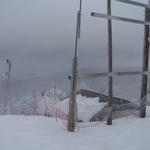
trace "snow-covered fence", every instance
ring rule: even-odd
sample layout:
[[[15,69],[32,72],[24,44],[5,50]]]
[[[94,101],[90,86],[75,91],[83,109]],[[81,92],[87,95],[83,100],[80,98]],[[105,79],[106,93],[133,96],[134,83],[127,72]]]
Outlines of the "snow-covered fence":
[[[107,104],[105,103],[99,103],[99,98],[91,98],[83,97],[79,95],[77,96],[76,111],[76,127],[83,127],[90,126],[98,122],[94,122],[90,121],[90,120],[94,114],[95,114],[100,110]],[[69,118],[68,114],[69,110],[69,98],[68,98],[63,101],[57,103],[56,108],[56,112],[57,119],[61,120],[65,126],[66,128],[67,126],[67,122]]]
[[[93,126],[96,124],[101,122],[102,121],[106,121],[107,115],[109,111],[109,107],[108,107],[107,103],[103,103],[99,102],[99,98],[89,98],[78,95],[77,97],[76,110],[76,127],[80,128],[82,127],[86,127]],[[126,104],[114,104],[113,107],[113,116],[112,114],[113,119],[118,118],[129,115],[133,115],[138,116],[139,114],[140,104],[140,100],[137,100],[137,101],[125,103]],[[68,115],[69,107],[69,98],[61,102],[57,103],[57,117],[62,121],[66,128],[67,126],[67,120],[69,119]]]
[[[99,98],[100,97],[93,98],[89,98],[79,95],[77,95],[76,111],[75,116],[76,114],[76,120],[75,120],[77,128],[90,127],[95,125],[96,124],[106,120],[109,109],[109,108],[106,102],[104,102],[102,103]],[[44,96],[46,97],[42,97],[38,104],[38,108],[37,108],[39,116],[40,115],[44,115],[48,116],[55,117],[58,122],[59,119],[59,121],[63,123],[63,124],[67,129],[67,123],[69,118],[68,114],[69,110],[69,98],[64,99],[66,100],[61,101],[55,98]],[[125,103],[122,102],[113,104],[113,119],[125,116],[126,115],[130,115],[135,113],[137,116],[139,112],[140,100],[137,100],[137,101]],[[130,112],[132,111],[133,113]]]

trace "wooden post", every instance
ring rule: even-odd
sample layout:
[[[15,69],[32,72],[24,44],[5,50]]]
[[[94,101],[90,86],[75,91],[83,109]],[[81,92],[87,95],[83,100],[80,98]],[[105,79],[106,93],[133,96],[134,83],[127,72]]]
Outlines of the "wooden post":
[[[148,79],[148,75],[149,61],[149,40],[150,30],[149,26],[145,26],[144,33],[144,44],[143,59],[143,71],[142,80],[141,95],[140,113],[140,117],[143,118],[147,117],[146,116],[146,110],[147,94]],[[150,22],[150,0],[149,3],[147,7],[145,9],[145,20],[146,22]]]
[[[73,67],[72,73],[71,84],[71,92],[69,104],[69,108],[68,123],[68,131],[73,132],[74,132],[76,120],[75,121],[76,117],[75,119],[76,108],[75,110],[76,106],[75,107],[76,103],[76,97],[77,81],[77,59],[76,57],[73,61],[72,67]]]
[[[6,63],[8,66],[8,70],[5,74],[6,80],[6,95],[5,100],[5,104],[4,108],[5,106],[4,110],[5,109],[3,113],[4,114],[6,114],[7,110],[8,103],[10,106],[10,112],[9,112],[11,115],[12,111],[12,104],[10,94],[10,80],[11,66],[11,60],[10,59],[6,59]]]
[[[77,14],[77,19],[76,32],[75,47],[75,52],[72,66],[72,70],[71,85],[71,91],[70,96],[69,107],[68,122],[68,131],[73,132],[74,132],[75,128],[76,120],[76,112],[77,114],[76,105],[76,98],[77,82],[77,74],[78,60],[77,55],[78,45],[78,41],[80,38],[81,22],[81,16],[82,4],[82,0],[80,0],[80,5],[79,9],[80,9]]]
[[[46,96],[44,96],[44,101],[45,113],[45,118],[47,115],[47,105]]]
[[[108,82],[109,80],[108,84],[109,88],[108,86],[108,96],[109,100],[108,104],[109,110],[107,121],[107,125],[112,125],[112,105],[113,89],[113,82],[112,73],[113,69],[111,68],[113,68],[112,63],[112,23],[111,19],[108,19],[108,73],[109,71]],[[107,0],[107,14],[111,16],[111,0]]]
[[[36,105],[37,107],[36,100],[36,93],[37,92],[33,91],[33,95],[34,103],[34,109],[33,107],[34,111],[34,117],[36,114]]]

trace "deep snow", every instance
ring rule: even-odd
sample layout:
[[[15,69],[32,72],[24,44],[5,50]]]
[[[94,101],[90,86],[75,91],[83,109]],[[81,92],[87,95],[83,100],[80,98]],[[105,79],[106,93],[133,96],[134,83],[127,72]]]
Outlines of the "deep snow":
[[[149,129],[150,125],[150,107],[147,108],[148,114],[146,119],[142,119],[136,118],[132,116],[120,119],[114,120],[112,126],[107,126],[105,122],[99,124],[93,127],[89,128],[80,129],[79,132],[71,133],[67,132],[59,123],[56,123],[55,119],[36,116],[6,116],[0,116],[0,150],[150,150],[150,146],[149,141],[150,133]]]

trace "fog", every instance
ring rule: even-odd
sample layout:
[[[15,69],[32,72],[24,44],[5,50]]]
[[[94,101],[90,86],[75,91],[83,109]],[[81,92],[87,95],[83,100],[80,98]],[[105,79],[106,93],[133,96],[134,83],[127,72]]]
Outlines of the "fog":
[[[40,80],[44,80],[44,83],[53,79],[61,79],[67,82],[67,76],[71,71],[72,60],[74,52],[76,21],[76,17],[79,4],[79,0],[62,0],[64,1],[56,0],[0,0],[0,67],[1,68],[0,75],[0,80],[4,80],[5,66],[5,59],[10,58],[12,62],[11,80],[15,83],[19,83],[23,86],[22,81],[29,79],[40,79],[35,81],[36,83]],[[83,0],[82,22],[81,33],[81,39],[79,43],[79,49],[78,53],[79,61],[79,72],[99,72],[102,70],[107,70],[107,20],[98,18],[91,17],[90,14],[92,11],[97,12],[106,13],[106,0]],[[143,47],[143,26],[129,23],[119,22],[113,21],[113,58],[114,56],[113,64],[114,68],[137,68],[141,69],[142,65]],[[144,20],[144,9],[134,6],[130,6],[112,0],[112,13],[115,15],[139,19]],[[143,0],[142,2],[147,4],[147,0]]]

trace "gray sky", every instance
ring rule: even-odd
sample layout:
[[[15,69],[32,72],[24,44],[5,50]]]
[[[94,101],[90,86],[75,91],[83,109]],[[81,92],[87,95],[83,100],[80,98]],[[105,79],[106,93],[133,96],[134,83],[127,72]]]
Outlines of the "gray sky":
[[[11,58],[13,65],[13,70],[12,74],[14,79],[20,79],[59,73],[70,72],[74,49],[76,21],[76,16],[79,4],[79,0],[6,0],[0,0],[0,68],[4,63],[4,59]],[[99,72],[101,68],[107,67],[107,21],[99,18],[94,18],[90,16],[91,11],[106,13],[106,0],[83,0],[82,25],[82,35],[79,45],[79,67],[82,72],[82,68],[90,69]],[[142,66],[143,33],[143,26],[127,23],[113,22],[113,33],[114,67],[135,67]],[[144,9],[127,5],[113,1],[113,13],[114,15],[140,19],[144,19]],[[142,0],[143,4],[147,2],[147,0]],[[3,70],[2,68],[1,73],[2,75]]]

